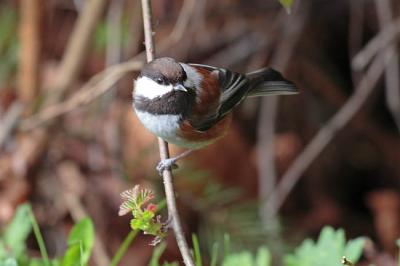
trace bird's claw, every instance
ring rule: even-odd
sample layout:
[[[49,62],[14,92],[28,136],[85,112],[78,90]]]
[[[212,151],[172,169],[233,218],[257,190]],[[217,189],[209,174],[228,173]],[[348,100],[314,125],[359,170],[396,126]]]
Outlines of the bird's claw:
[[[171,228],[172,228],[172,223],[173,217],[171,216],[169,216],[167,220],[163,223],[163,227],[165,231],[166,229],[166,231]]]
[[[156,169],[159,173],[161,175],[162,175],[164,170],[169,169],[177,169],[178,167],[178,165],[174,162],[177,161],[173,158],[168,158],[170,159],[165,159],[160,161],[157,166]]]

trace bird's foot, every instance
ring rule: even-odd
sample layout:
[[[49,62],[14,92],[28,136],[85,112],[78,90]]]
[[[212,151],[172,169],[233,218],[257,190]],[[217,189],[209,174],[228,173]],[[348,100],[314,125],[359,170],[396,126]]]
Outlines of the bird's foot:
[[[177,169],[178,167],[178,165],[174,162],[176,162],[176,158],[168,158],[170,159],[165,159],[160,161],[157,166],[156,169],[162,177],[162,175],[164,170],[168,169],[172,170],[173,169]]]
[[[171,215],[169,215],[167,220],[163,223],[163,227],[167,230],[171,228],[172,228],[172,224],[173,218]]]

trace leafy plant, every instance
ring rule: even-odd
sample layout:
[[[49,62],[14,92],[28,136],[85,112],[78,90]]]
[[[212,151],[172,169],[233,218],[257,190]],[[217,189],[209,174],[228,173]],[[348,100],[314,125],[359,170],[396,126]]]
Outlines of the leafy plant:
[[[237,253],[233,253],[226,256],[223,260],[222,266],[240,266],[244,265],[253,266],[267,266],[271,265],[271,258],[270,253],[267,247],[263,246],[258,249],[258,250],[255,256],[249,251],[244,251]]]
[[[127,214],[131,212],[133,216],[133,219],[131,219],[130,225],[133,230],[140,230],[147,234],[153,235],[156,237],[152,243],[152,245],[158,244],[166,235],[166,225],[161,222],[161,215],[156,215],[157,209],[157,205],[148,202],[154,198],[152,191],[145,189],[140,189],[139,185],[136,185],[134,188],[123,192],[121,196],[124,201],[120,206],[119,216]]]
[[[11,221],[2,233],[0,239],[0,266],[73,266],[78,265],[80,266],[87,265],[94,242],[94,229],[92,221],[88,218],[83,219],[73,226],[68,238],[68,247],[64,256],[49,261],[42,237],[37,223],[33,215],[31,208],[29,204],[22,204],[17,208],[16,213]],[[27,256],[26,245],[26,240],[33,230],[41,251],[42,258],[35,258]]]
[[[75,225],[71,231],[68,238],[68,248],[62,260],[61,266],[68,266],[85,265],[88,263],[92,248],[93,248],[95,236],[93,224],[89,218],[85,218]]]
[[[20,257],[25,253],[26,249],[26,245],[25,243],[32,229],[32,226],[30,222],[26,217],[29,217],[30,213],[30,206],[27,204],[23,204],[17,209],[14,217],[10,223],[6,228],[0,240],[0,260],[8,258],[16,258]]]
[[[326,226],[321,232],[317,242],[307,239],[291,254],[284,256],[284,261],[283,265],[288,266],[313,266],[320,265],[329,266],[354,265],[360,259],[365,242],[365,238],[361,237],[346,242],[344,232],[341,228],[335,231],[332,227]],[[229,235],[224,236],[223,258],[218,258],[218,243],[214,244],[211,254],[211,260],[210,265],[214,266],[218,265],[227,266],[271,266],[271,251],[265,246],[260,246],[255,254],[248,250],[233,252],[230,251],[231,241]],[[160,246],[155,249],[149,266],[160,266],[159,260],[166,247],[164,242]],[[194,259],[196,266],[203,266],[197,237],[193,235]],[[172,265],[179,265],[173,263],[162,264],[163,266]]]
[[[218,265],[227,266],[271,266],[271,258],[270,253],[267,247],[263,246],[259,248],[256,254],[254,255],[249,251],[243,251],[236,253],[229,253],[229,238],[226,238],[227,241],[224,244],[224,257]],[[160,266],[159,260],[166,248],[166,243],[162,242],[159,246],[154,249],[152,257],[150,261],[149,266]],[[192,235],[192,240],[194,249],[193,252],[195,264],[197,266],[203,266],[198,240],[196,235]],[[216,266],[218,259],[218,246],[216,243],[214,250],[212,254],[211,262],[210,266]],[[175,266],[179,265],[178,262],[164,262],[161,266]]]
[[[321,232],[317,242],[315,242],[309,239],[304,240],[302,244],[297,248],[293,254],[286,255],[284,259],[286,266],[312,266],[316,265],[335,266],[341,266],[341,260],[343,256],[349,261],[354,264],[359,260],[366,240],[362,237],[351,240],[346,243],[345,235],[342,229],[335,230],[331,227],[327,226]]]

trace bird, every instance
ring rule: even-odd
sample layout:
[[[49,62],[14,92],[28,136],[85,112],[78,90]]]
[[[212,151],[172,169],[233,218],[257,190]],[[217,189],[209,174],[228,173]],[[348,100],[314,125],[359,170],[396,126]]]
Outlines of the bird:
[[[188,149],[175,157],[159,161],[156,168],[162,176],[163,170],[177,168],[176,162],[190,153],[213,143],[224,136],[228,130],[232,115],[232,111],[244,100],[249,97],[257,97],[273,95],[286,95],[295,94],[299,92],[296,86],[291,81],[287,80],[277,71],[272,68],[265,68],[245,74],[241,74],[224,68],[206,65],[179,62],[172,58],[162,56],[144,65],[140,73],[134,82],[133,97],[133,108],[137,116],[146,129],[169,143]]]

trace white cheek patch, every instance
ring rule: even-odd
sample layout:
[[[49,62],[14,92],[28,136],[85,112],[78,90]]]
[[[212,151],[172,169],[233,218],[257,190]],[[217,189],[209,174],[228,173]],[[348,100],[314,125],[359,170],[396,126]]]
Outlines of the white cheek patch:
[[[200,88],[200,86],[202,79],[201,75],[198,73],[197,73],[196,69],[186,64],[182,63],[181,64],[181,65],[186,73],[187,77],[187,79],[184,83],[184,86],[190,88]]]
[[[139,77],[135,82],[134,95],[139,96],[145,97],[149,99],[153,99],[157,97],[160,97],[172,91],[174,86],[170,85],[161,85],[157,83],[151,79],[146,77]]]

